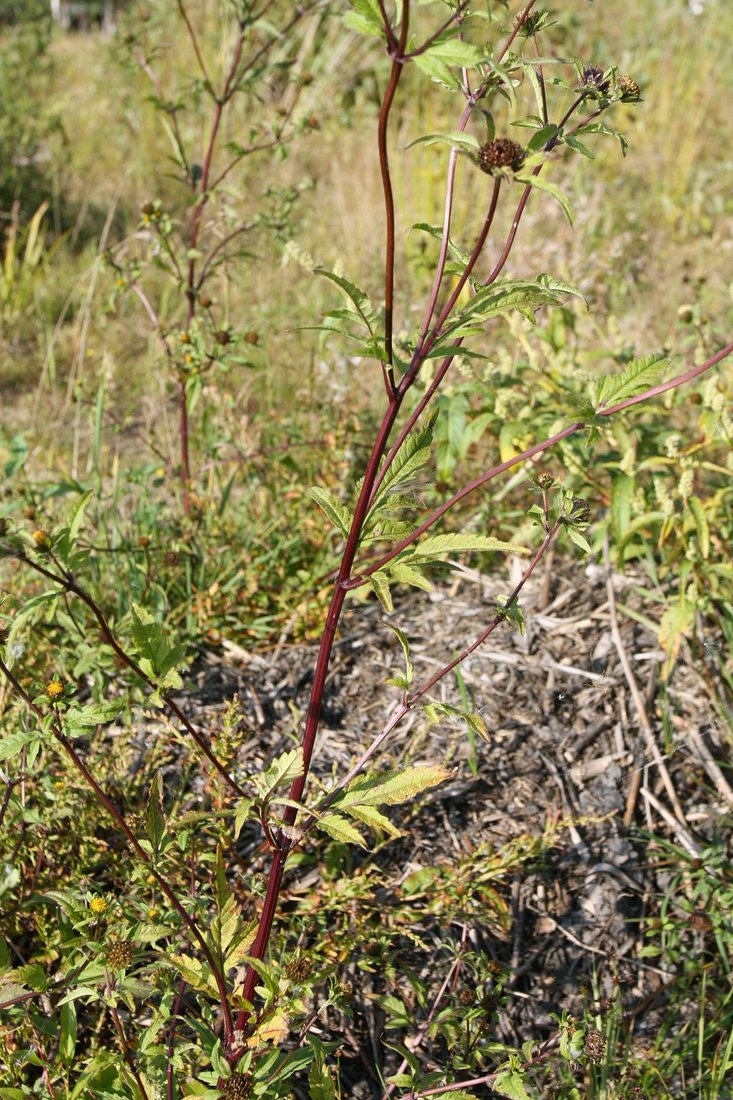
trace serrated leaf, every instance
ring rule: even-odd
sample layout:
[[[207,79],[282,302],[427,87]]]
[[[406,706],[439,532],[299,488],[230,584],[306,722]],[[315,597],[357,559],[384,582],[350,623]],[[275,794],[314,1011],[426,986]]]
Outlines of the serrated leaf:
[[[247,1040],[247,1048],[256,1049],[266,1045],[279,1045],[283,1043],[289,1034],[289,1026],[288,1019],[281,1010],[276,1010],[264,1020]]]
[[[207,966],[194,957],[183,953],[167,953],[165,956],[182,977],[191,987],[200,991],[212,992],[218,995],[217,986]]]
[[[27,746],[42,739],[37,730],[18,730],[3,737],[0,741],[0,763],[3,763],[21,754],[22,750]]]
[[[340,814],[333,812],[327,812],[316,820],[316,827],[341,843],[352,843],[364,848],[368,847],[362,835]]]
[[[438,414],[437,409],[421,430],[407,438],[399,449],[382,481],[374,506],[388,493],[410,481],[418,471],[429,462],[435,422]]]
[[[355,307],[356,315],[369,332],[373,336],[378,323],[378,317],[367,294],[357,286],[346,279],[326,269],[320,267],[315,269],[315,273],[322,276],[335,284]]]
[[[496,551],[526,555],[530,552],[520,545],[499,540],[492,536],[464,533],[447,533],[426,538],[409,551],[412,558],[422,561],[430,561],[443,558],[448,554],[464,552],[477,552]]]
[[[556,200],[563,210],[570,225],[574,225],[574,216],[572,208],[567,197],[559,187],[540,175],[526,175],[528,176],[516,175],[517,182],[541,191],[546,193]]]
[[[450,772],[442,766],[414,766],[360,777],[352,781],[341,795],[337,804],[352,805],[394,805],[408,801],[424,791],[438,785],[450,776]]]
[[[432,145],[437,144],[446,144],[458,151],[473,155],[477,154],[480,149],[480,144],[474,136],[461,131],[451,132],[433,133],[420,137],[409,144],[407,148],[420,144]]]
[[[276,758],[263,774],[253,776],[253,782],[262,798],[267,798],[278,788],[286,784],[290,784],[303,773],[303,751],[300,747],[289,751]]]
[[[668,362],[664,356],[653,354],[630,362],[623,370],[614,374],[605,376],[595,381],[593,388],[593,402],[596,411],[618,404],[641,393],[657,384]]]
[[[492,1084],[492,1088],[502,1096],[508,1097],[512,1100],[533,1100],[524,1085],[524,1080],[522,1075],[512,1070],[508,1070],[498,1074],[495,1078]]]
[[[394,580],[425,591],[430,592],[434,591],[434,586],[419,567],[410,565],[398,558],[393,562],[389,564],[389,574]]]
[[[95,727],[109,722],[118,714],[122,707],[123,703],[110,701],[109,702],[91,703],[80,707],[70,706],[63,716],[63,725],[71,732]]]
[[[393,610],[393,603],[389,585],[389,574],[383,570],[379,570],[371,575],[368,580],[370,585],[386,612],[390,614]]]
[[[342,503],[328,490],[322,487],[311,487],[310,494],[312,498],[318,505],[333,525],[343,536],[347,537],[351,526],[352,516]]]
[[[353,805],[343,805],[343,811],[356,820],[382,831],[395,838],[402,836],[402,832],[384,815],[373,806],[360,803]]]
[[[165,830],[165,817],[163,811],[163,798],[162,773],[158,770],[152,782],[149,793],[146,810],[146,832],[153,849],[157,855]]]

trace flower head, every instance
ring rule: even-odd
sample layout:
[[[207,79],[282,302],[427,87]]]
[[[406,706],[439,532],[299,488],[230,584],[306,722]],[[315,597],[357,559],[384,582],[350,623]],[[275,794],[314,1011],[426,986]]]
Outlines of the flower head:
[[[616,85],[616,90],[618,94],[623,101],[630,102],[639,101],[641,93],[640,87],[637,81],[628,75],[623,75],[618,78]]]
[[[63,694],[64,686],[61,680],[57,678],[54,678],[48,682],[46,686],[46,694],[52,701],[58,698]]]
[[[478,162],[481,169],[485,172],[492,175],[501,174],[502,170],[508,168],[515,172],[519,170],[524,162],[526,152],[520,144],[508,138],[501,137],[491,140],[481,147],[478,156]]]
[[[105,913],[107,909],[107,902],[105,898],[101,897],[94,897],[90,903],[90,908],[95,915],[99,916]]]

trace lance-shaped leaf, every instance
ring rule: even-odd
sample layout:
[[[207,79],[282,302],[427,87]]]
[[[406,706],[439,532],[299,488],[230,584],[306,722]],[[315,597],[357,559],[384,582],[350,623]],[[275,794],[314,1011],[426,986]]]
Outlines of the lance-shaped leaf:
[[[409,148],[418,144],[432,145],[437,144],[446,144],[460,152],[472,155],[478,154],[480,147],[480,142],[472,135],[458,130],[458,132],[452,132],[434,133],[417,138],[406,147]]]
[[[574,214],[570,203],[567,197],[559,187],[540,175],[517,175],[517,182],[541,191],[546,193],[556,200],[563,210],[570,225],[574,225]]]
[[[378,806],[384,804],[393,805],[407,802],[426,790],[438,785],[450,776],[450,771],[441,766],[412,766],[381,773],[374,773],[354,779],[333,804],[346,812],[350,805],[367,805]]]
[[[412,681],[414,676],[414,667],[411,659],[409,641],[406,635],[400,628],[395,625],[387,623],[386,625],[396,637],[402,649],[405,662],[405,672],[397,686],[408,688]],[[390,682],[395,683],[394,677]]]
[[[654,354],[631,361],[622,371],[604,376],[594,382],[592,398],[596,411],[618,404],[656,385],[668,364],[668,360],[663,355]]]
[[[418,471],[429,462],[435,422],[439,411],[435,410],[421,430],[407,438],[397,452],[381,483],[375,506],[389,492],[394,492],[397,488],[410,482]]]
[[[151,845],[156,855],[160,848],[161,842],[165,832],[166,821],[163,811],[163,798],[162,775],[158,770],[152,782],[149,793],[146,810],[146,831]]]
[[[316,268],[315,273],[321,275],[334,283],[354,306],[358,317],[363,325],[368,329],[369,333],[373,335],[378,325],[378,317],[367,294],[348,280],[324,268]]]
[[[427,562],[445,560],[447,555],[464,552],[486,552],[493,551],[526,555],[530,552],[520,545],[503,541],[491,536],[458,532],[431,536],[423,540],[414,547],[407,548],[399,558],[409,563],[418,562]]]
[[[344,537],[348,536],[352,520],[352,516],[342,503],[328,490],[322,487],[312,487],[310,491],[311,497],[318,505],[333,525]]]

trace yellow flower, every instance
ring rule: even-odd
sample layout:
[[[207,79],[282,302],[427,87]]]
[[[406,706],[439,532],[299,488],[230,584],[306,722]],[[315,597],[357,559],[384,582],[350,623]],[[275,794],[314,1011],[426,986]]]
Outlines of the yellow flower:
[[[46,548],[49,543],[49,532],[44,529],[38,529],[31,534],[33,540],[38,548]]]
[[[107,910],[107,903],[105,899],[101,897],[96,897],[91,900],[90,905],[92,912],[96,915],[101,915]]]
[[[46,693],[50,700],[54,700],[63,694],[64,686],[62,682],[57,678],[53,678],[46,686]]]

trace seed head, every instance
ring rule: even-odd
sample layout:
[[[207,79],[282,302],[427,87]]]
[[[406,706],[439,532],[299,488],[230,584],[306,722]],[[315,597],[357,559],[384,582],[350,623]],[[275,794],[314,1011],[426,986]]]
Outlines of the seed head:
[[[547,491],[552,488],[555,483],[553,475],[546,471],[542,471],[536,476],[536,481],[538,488],[544,491]]]
[[[226,1082],[221,1096],[227,1100],[249,1100],[253,1093],[253,1088],[251,1080],[246,1074],[234,1073]]]
[[[471,1006],[475,1001],[475,992],[473,988],[466,986],[459,992],[459,1001],[462,1006],[467,1007]]]
[[[346,1002],[351,1002],[353,995],[353,986],[351,982],[347,981],[338,982],[334,992],[339,999]]]
[[[628,102],[639,101],[641,93],[639,85],[635,79],[627,75],[623,75],[618,78],[616,85],[616,90],[622,100]]]
[[[531,37],[537,30],[543,15],[543,12],[531,12],[520,25],[521,15],[515,16],[515,26],[518,26],[518,33],[524,37]]]
[[[141,210],[142,214],[149,217],[153,214],[155,208],[152,202],[148,201],[142,205]]]
[[[585,1052],[593,1062],[598,1063],[602,1061],[606,1051],[606,1040],[602,1033],[596,1029],[589,1029],[586,1034],[584,1046]]]
[[[607,92],[611,83],[608,79],[604,79],[604,70],[595,65],[589,65],[583,71],[581,81],[581,87],[588,89],[595,89],[601,92]]]
[[[167,550],[164,556],[164,564],[167,566],[173,566],[178,564],[180,560],[180,556],[177,551],[171,550]]]
[[[574,497],[571,510],[567,518],[573,522],[578,523],[585,523],[589,521],[591,511],[590,506],[583,498],[578,497]]]
[[[46,684],[46,694],[52,701],[63,695],[64,687],[62,681],[57,678],[54,678]]]
[[[111,944],[107,950],[107,961],[111,969],[123,969],[127,967],[132,963],[134,955],[133,944],[123,941],[118,941]]]
[[[524,162],[525,154],[523,147],[511,139],[502,137],[494,139],[486,143],[479,151],[478,160],[480,168],[488,174],[495,175],[500,174],[502,169],[508,168],[514,171],[518,171]]]
[[[295,982],[303,982],[310,976],[312,969],[312,965],[309,959],[302,957],[296,957],[289,962],[286,968],[286,974],[288,978]]]
[[[708,933],[712,928],[712,920],[705,912],[695,912],[690,914],[689,921],[690,926],[694,931],[702,933]]]

